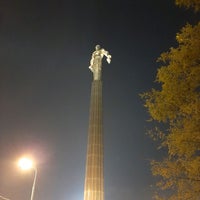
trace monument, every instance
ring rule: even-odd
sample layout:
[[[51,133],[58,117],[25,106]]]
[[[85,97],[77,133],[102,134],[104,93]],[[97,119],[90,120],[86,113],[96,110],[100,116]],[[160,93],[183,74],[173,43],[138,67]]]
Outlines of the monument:
[[[87,154],[86,163],[85,181],[84,194],[84,200],[104,200],[104,165],[103,132],[103,127],[102,104],[102,79],[101,81],[102,73],[102,60],[104,56],[107,58],[107,62],[110,63],[111,61],[111,57],[110,53],[99,46],[101,45],[96,45],[95,50],[92,54],[92,58],[91,59],[89,68],[93,74],[93,79],[91,91],[90,110],[88,136]]]

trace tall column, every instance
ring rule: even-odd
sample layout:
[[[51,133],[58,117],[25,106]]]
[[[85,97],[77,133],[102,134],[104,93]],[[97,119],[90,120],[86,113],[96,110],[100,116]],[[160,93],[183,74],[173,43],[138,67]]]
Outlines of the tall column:
[[[107,56],[107,62],[110,63],[111,57],[108,52],[103,49],[102,50],[98,44],[96,47],[96,51],[93,52],[92,57],[90,63],[90,69],[93,73],[93,79],[91,93],[90,112],[89,121],[88,140],[87,153],[86,166],[85,183],[84,196],[84,200],[104,200],[104,171],[103,162],[104,158],[103,147],[103,130],[102,101],[102,83],[101,79],[102,61],[103,56]]]

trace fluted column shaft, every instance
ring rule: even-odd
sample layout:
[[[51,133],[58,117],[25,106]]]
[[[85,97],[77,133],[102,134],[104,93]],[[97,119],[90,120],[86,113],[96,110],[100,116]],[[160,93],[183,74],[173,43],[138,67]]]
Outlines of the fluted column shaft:
[[[90,112],[89,123],[88,138],[87,155],[86,166],[85,183],[84,196],[84,200],[104,200],[104,185],[103,158],[103,132],[102,128],[103,124],[102,119],[102,81],[100,80],[93,80],[92,84],[91,95]]]

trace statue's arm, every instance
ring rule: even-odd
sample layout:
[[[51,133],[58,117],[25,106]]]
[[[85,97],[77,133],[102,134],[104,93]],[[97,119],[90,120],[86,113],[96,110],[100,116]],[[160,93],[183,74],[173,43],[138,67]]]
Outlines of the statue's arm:
[[[108,58],[106,59],[109,64],[111,61],[112,56],[109,54],[109,52],[103,49],[102,48],[103,52],[102,50],[102,55],[104,55]]]

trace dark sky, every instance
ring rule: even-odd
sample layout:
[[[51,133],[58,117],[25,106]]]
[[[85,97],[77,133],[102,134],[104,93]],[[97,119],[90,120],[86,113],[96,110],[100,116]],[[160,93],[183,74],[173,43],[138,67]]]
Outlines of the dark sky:
[[[90,93],[92,75],[88,68],[91,55],[96,44],[100,44],[104,48],[110,52],[113,58],[109,66],[104,60],[103,77],[105,160],[105,200],[151,200],[152,191],[150,186],[154,180],[151,175],[149,165],[149,159],[161,157],[161,152],[157,152],[153,143],[145,134],[149,125],[147,121],[148,115],[138,94],[150,89],[154,85],[153,81],[158,67],[156,60],[160,53],[175,45],[175,34],[186,22],[195,21],[190,11],[175,7],[173,0],[133,0],[86,0],[82,1],[58,0],[0,0],[0,178],[0,193],[13,200],[29,200],[33,177],[33,172],[21,172],[16,165],[17,158],[25,154],[30,155],[35,159],[38,170],[38,179],[36,185],[35,200],[83,200],[84,180]]]

